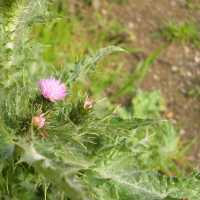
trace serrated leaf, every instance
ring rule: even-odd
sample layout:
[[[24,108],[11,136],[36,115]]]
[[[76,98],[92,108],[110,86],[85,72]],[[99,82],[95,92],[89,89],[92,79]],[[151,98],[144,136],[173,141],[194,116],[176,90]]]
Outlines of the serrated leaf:
[[[90,127],[94,127],[99,129],[103,128],[107,128],[111,130],[122,130],[126,131],[135,129],[141,126],[145,126],[158,123],[160,121],[156,119],[148,119],[134,118],[124,119],[120,117],[111,117],[113,118],[108,118],[104,120],[98,119],[94,119],[90,125]]]
[[[20,162],[27,162],[27,163],[32,165],[36,171],[40,173],[52,183],[56,185],[60,190],[65,192],[68,197],[73,200],[89,200],[88,195],[87,197],[87,192],[83,190],[82,186],[75,179],[74,173],[70,173],[59,168],[52,167],[50,161],[48,160],[43,156],[38,153],[37,152],[33,146],[33,144],[25,143],[17,143],[18,146],[22,148],[24,152],[22,154],[20,160]]]
[[[83,175],[87,176],[87,181],[90,181],[85,183],[91,184],[89,185],[93,187],[98,187],[104,183],[110,180],[110,178],[103,179],[99,173],[95,171],[89,170]]]
[[[160,121],[156,119],[145,119],[137,118],[123,119],[119,117],[113,117],[115,118],[105,120],[104,123],[109,123],[109,126],[113,128],[113,129],[117,129],[121,128],[126,130],[130,130],[135,129],[141,126],[145,126],[157,123]]]
[[[154,134],[151,135],[139,141],[135,146],[138,145],[144,145],[149,141],[151,137],[153,137]]]
[[[188,198],[194,198],[198,195],[200,195],[200,186],[199,188],[200,180],[196,177],[198,177],[200,173],[198,173],[189,179],[183,179],[179,180],[178,178],[172,177],[167,177],[156,172],[152,170],[146,171],[138,171],[129,165],[130,166],[124,164],[131,161],[124,161],[123,165],[118,160],[116,164],[112,163],[111,167],[106,166],[106,168],[100,167],[102,168],[94,168],[99,173],[99,177],[104,178],[109,178],[111,179],[101,186],[101,188],[96,187],[95,192],[102,198],[95,198],[97,199],[112,200],[110,199],[122,200],[120,199],[129,200],[135,199],[142,200],[149,200],[177,198],[177,199]]]
[[[109,117],[113,115],[113,114],[116,110],[118,108],[114,108],[110,110],[105,114],[103,115],[102,119],[104,119],[104,120]]]
[[[62,15],[52,12],[47,12],[49,11],[46,12],[44,17],[46,18],[44,19],[56,19],[54,18],[58,19],[62,17]]]
[[[34,18],[34,22],[39,23],[37,22],[42,23],[46,23],[46,22],[45,18],[41,15],[39,15]]]
[[[89,184],[91,184],[91,189],[94,190],[94,194],[95,200],[101,200],[99,199],[110,200],[120,200],[122,199],[127,200],[131,200],[136,199],[140,200],[173,199],[180,199],[184,198],[193,199],[200,195],[200,173],[198,169],[194,169],[190,176],[186,178],[179,179],[175,177],[168,177],[160,174],[152,170],[148,170],[142,171],[137,168],[134,163],[134,159],[131,152],[127,152],[113,151],[113,148],[108,147],[107,150],[105,146],[105,152],[104,149],[96,160],[93,159],[96,165],[89,167],[94,172],[90,172],[91,176],[83,176],[83,180]],[[100,180],[106,180],[101,184]],[[92,178],[92,181],[87,179]],[[96,184],[96,187],[93,186]]]
[[[9,160],[9,162],[12,158],[14,150],[15,145],[10,141],[0,141],[0,161],[5,160]]]
[[[93,56],[89,56],[83,61],[77,61],[76,64],[75,69],[74,69],[69,77],[66,82],[66,85],[70,84],[71,82],[75,82],[76,80],[80,75],[85,74],[89,75],[94,71],[97,66],[98,62],[99,62],[105,57],[109,54],[114,51],[124,51],[123,49],[118,47],[112,46],[105,48],[101,48],[97,53],[92,55]]]

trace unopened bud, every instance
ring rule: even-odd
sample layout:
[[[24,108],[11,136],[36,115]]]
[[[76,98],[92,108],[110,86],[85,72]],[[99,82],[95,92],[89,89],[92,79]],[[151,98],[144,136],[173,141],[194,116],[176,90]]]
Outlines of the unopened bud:
[[[32,123],[38,128],[36,129],[40,129],[45,123],[45,118],[43,118],[44,114],[45,113],[42,114],[38,117],[33,117],[32,119]]]
[[[92,108],[92,103],[94,102],[90,101],[85,101],[84,104],[84,108],[89,107],[87,108]]]

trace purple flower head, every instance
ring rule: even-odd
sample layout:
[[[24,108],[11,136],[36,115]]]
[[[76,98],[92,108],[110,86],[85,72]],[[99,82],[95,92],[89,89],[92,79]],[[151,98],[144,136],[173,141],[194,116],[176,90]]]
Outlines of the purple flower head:
[[[38,117],[34,117],[32,118],[32,122],[36,127],[37,125],[37,129],[40,129],[45,123],[45,118],[43,118],[44,113],[42,114]]]
[[[60,80],[54,80],[56,79],[52,77],[49,79],[44,79],[46,80],[40,79],[39,84],[40,85],[37,85],[41,91],[41,94],[47,99],[48,99],[53,102],[56,102],[56,100],[65,99],[63,98],[67,95],[65,86],[62,82],[60,85]]]
[[[84,104],[84,108],[89,107],[87,108],[92,108],[92,103],[94,102],[90,101],[85,101]]]

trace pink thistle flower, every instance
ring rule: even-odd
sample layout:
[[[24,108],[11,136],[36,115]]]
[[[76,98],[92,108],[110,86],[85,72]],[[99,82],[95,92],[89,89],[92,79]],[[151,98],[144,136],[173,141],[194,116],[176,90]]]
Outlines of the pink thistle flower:
[[[92,103],[94,102],[90,101],[85,101],[84,104],[84,108],[89,107],[87,108],[92,108]]]
[[[37,125],[37,129],[40,129],[45,123],[45,118],[43,118],[44,114],[45,113],[42,114],[38,117],[34,117],[32,118],[32,122],[36,127]]]
[[[49,79],[44,79],[46,80],[40,79],[39,84],[40,85],[37,85],[41,91],[41,94],[47,99],[48,99],[53,102],[56,102],[56,100],[65,99],[63,98],[67,95],[66,90],[66,88],[64,84],[62,82],[60,85],[60,80],[54,80],[56,79],[52,77]]]

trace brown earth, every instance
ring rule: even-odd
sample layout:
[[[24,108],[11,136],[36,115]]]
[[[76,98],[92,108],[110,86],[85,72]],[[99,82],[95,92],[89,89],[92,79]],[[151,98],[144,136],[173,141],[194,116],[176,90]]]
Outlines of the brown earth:
[[[200,164],[200,97],[189,96],[185,95],[188,90],[193,89],[200,86],[200,50],[196,48],[193,44],[188,43],[183,46],[177,43],[168,45],[161,53],[158,59],[148,72],[148,76],[144,79],[140,86],[141,89],[145,91],[151,91],[160,89],[163,97],[167,99],[168,116],[175,126],[181,125],[181,129],[178,131],[182,139],[191,141],[194,137],[198,136],[196,143],[193,145],[187,153],[186,158],[196,166]],[[136,40],[127,43],[128,46],[134,46],[143,50],[143,53],[129,53],[123,57],[128,61],[126,66],[131,72],[138,63],[138,58],[144,58],[149,55],[163,44],[166,41],[161,37],[153,38],[147,36],[153,33],[158,32],[159,28],[163,27],[169,19],[177,23],[182,22],[193,22],[197,23],[200,29],[200,9],[190,9],[186,7],[186,0],[129,0],[131,1],[120,4],[115,4],[110,14],[111,17],[118,17],[120,22],[132,32]],[[120,102],[125,105],[127,104],[127,99],[124,99]],[[190,2],[200,5],[199,1],[191,0]]]

